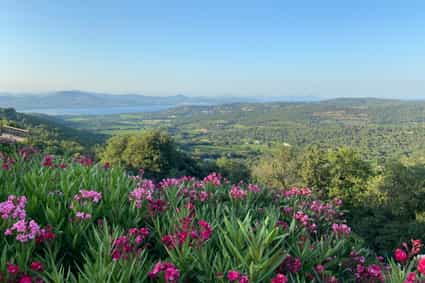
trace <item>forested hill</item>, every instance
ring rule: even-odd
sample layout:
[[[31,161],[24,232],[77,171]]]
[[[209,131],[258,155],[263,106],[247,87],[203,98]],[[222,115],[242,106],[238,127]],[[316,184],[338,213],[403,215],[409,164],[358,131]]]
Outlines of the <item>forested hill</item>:
[[[296,147],[303,147],[313,143],[328,146],[338,146],[345,145],[359,148],[363,154],[369,158],[408,155],[424,151],[425,143],[425,101],[408,101],[367,98],[346,98],[306,103],[241,103],[207,106],[184,106],[153,113],[126,114],[105,116],[75,117],[67,117],[68,121],[72,126],[108,134],[136,131],[142,129],[159,128],[169,132],[188,148],[204,157],[214,157],[235,152],[243,156],[252,155],[275,142],[284,142]]]
[[[64,125],[62,120],[56,118],[51,116],[39,114],[25,114],[17,112],[12,108],[0,108],[0,119],[12,126],[16,126],[20,128],[31,130],[31,138],[33,143],[43,149],[47,147],[53,153],[58,151],[62,154],[65,149],[72,151],[72,147],[74,147],[75,151],[87,151],[93,146],[104,141],[105,136],[101,134],[93,133],[89,131],[77,129]]]
[[[187,106],[170,109],[158,113],[148,114],[153,117],[162,117],[166,115],[174,116],[182,122],[186,122],[213,120],[223,119],[229,122],[233,121],[251,123],[263,123],[268,121],[283,120],[290,122],[309,123],[326,123],[333,121],[348,124],[355,124],[359,125],[363,123],[384,124],[400,124],[408,122],[425,122],[425,101],[411,101],[389,100],[369,98],[341,98],[319,102],[293,103],[237,103],[224,105],[204,106]]]

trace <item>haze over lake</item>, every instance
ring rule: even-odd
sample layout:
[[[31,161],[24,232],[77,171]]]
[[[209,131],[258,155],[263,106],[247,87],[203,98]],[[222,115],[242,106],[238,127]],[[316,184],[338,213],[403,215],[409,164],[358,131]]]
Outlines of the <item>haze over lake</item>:
[[[146,105],[142,106],[133,106],[111,107],[96,107],[74,108],[48,108],[26,109],[18,109],[19,112],[30,113],[40,113],[50,115],[107,115],[114,114],[131,113],[150,112],[154,112],[164,110],[173,107],[177,105]]]

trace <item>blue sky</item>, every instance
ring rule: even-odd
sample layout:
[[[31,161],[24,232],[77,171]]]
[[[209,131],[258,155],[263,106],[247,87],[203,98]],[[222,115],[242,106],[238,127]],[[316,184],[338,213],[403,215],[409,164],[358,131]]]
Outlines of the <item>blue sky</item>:
[[[150,95],[167,95],[181,93],[192,95],[250,95],[264,96],[299,95],[332,96],[425,97],[425,1],[358,0],[265,1],[108,1],[78,1],[10,1],[6,0],[1,2],[0,17],[0,91],[48,91],[64,89],[78,89],[119,93],[134,92]]]

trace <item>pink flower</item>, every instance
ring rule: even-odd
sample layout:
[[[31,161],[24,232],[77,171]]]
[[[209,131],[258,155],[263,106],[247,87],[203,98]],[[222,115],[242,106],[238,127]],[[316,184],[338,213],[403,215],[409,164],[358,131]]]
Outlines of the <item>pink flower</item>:
[[[234,281],[238,280],[240,275],[239,272],[235,271],[229,271],[227,277],[229,281]]]
[[[348,225],[344,224],[338,224],[334,223],[333,225],[332,223],[332,229],[335,235],[336,234],[338,236],[346,236],[350,235],[351,231],[351,229]]]
[[[40,228],[38,224],[33,220],[31,220],[28,222],[24,220],[20,220],[15,223],[14,223],[12,227],[6,230],[5,235],[12,235],[14,231],[15,233],[16,231],[16,240],[17,240],[23,243],[36,238],[40,233]]]
[[[257,193],[261,191],[260,187],[254,184],[248,184],[248,190],[252,192]]]
[[[19,273],[19,266],[17,265],[11,264],[7,264],[7,270],[9,274],[15,275]]]
[[[302,264],[300,259],[292,256],[290,255],[288,255],[283,261],[280,266],[279,268],[279,272],[282,273],[288,273],[286,272],[296,273],[300,271],[302,267]]]
[[[163,266],[161,262],[157,262],[159,263],[156,263],[152,270],[149,272],[149,276],[150,278],[154,278],[156,277],[158,273],[162,271],[162,266]]]
[[[130,228],[127,235],[123,235],[116,238],[113,242],[112,247],[112,251],[111,256],[114,261],[121,259],[127,259],[131,256],[137,255],[144,247],[141,245],[150,232],[148,228]]]
[[[141,208],[143,200],[153,200],[153,199],[152,195],[155,189],[155,184],[150,180],[143,180],[139,185],[138,183],[138,187],[131,192],[130,192],[129,196],[129,200],[135,202],[137,208]]]
[[[249,283],[249,279],[247,275],[244,275],[240,277],[238,281],[238,283]]]
[[[307,196],[307,197],[312,195],[312,191],[308,188],[300,188],[294,187],[288,190],[285,190],[282,192],[284,197],[291,198],[289,197],[298,196]]]
[[[407,276],[405,281],[403,282],[406,283],[415,283],[417,274],[414,272],[410,272]]]
[[[45,167],[51,167],[53,164],[53,156],[49,155],[46,155],[43,160],[42,162],[42,166]]]
[[[16,197],[15,195],[9,195],[7,200],[3,202],[0,203],[0,214],[1,218],[5,219],[9,219],[10,218],[24,220],[26,217],[26,213],[25,208],[27,200],[25,196]]]
[[[204,191],[201,191],[199,194],[199,199],[201,202],[205,202],[207,200],[209,195],[208,196],[208,192]]]
[[[76,212],[76,216],[78,219],[85,220],[89,219],[93,216],[89,213],[88,213],[78,211]]]
[[[397,249],[396,249],[394,253],[394,257],[396,260],[397,261],[404,264],[408,260],[408,256],[406,252],[399,248]]]
[[[318,273],[322,273],[325,269],[325,267],[324,266],[319,264],[320,265],[316,265],[315,268],[315,269]]]
[[[221,183],[221,178],[222,178],[220,174],[213,172],[215,173],[212,173],[203,179],[203,183],[206,184],[211,184],[215,186],[220,186],[222,182]]]
[[[235,200],[241,199],[245,199],[247,195],[247,192],[239,187],[240,186],[234,185],[233,185],[230,191],[230,195],[232,199],[237,199]]]
[[[368,272],[371,277],[378,278],[378,279],[382,278],[382,271],[380,266],[376,264],[371,264],[367,269]]]
[[[39,235],[36,238],[36,243],[39,244],[53,240],[56,238],[56,234],[52,232],[52,228],[49,226],[48,226],[45,228],[40,229]]]
[[[417,268],[419,272],[423,275],[425,275],[425,257],[423,257],[419,260]]]
[[[179,278],[180,274],[179,270],[173,266],[174,267],[168,267],[165,271],[164,277],[166,282],[177,282]]]
[[[19,283],[32,283],[32,278],[29,276],[24,276],[19,279]]]
[[[35,261],[31,263],[30,268],[35,271],[43,271],[43,267],[42,263],[38,261]]]
[[[85,200],[89,200],[93,202],[94,203],[98,203],[102,198],[102,193],[92,190],[80,190],[78,194],[74,196],[74,199],[77,201]]]
[[[200,227],[201,226],[200,232],[200,236],[203,241],[204,241],[208,240],[211,236],[212,232],[212,229],[209,223],[203,220],[200,220],[198,223]]]
[[[280,273],[276,275],[271,281],[271,283],[286,283],[288,282],[288,278],[283,274]]]
[[[173,235],[164,235],[161,240],[162,240],[162,241],[167,248],[174,248],[175,246],[175,237],[174,239]]]
[[[172,263],[168,262],[158,262],[149,273],[149,277],[152,279],[157,278],[158,274],[164,271],[164,278],[166,283],[168,283],[177,282],[180,276],[180,273],[178,269]]]

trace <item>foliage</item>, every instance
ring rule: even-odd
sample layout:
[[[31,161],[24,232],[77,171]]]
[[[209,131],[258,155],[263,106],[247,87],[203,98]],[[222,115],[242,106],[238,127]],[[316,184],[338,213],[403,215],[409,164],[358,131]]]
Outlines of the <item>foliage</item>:
[[[104,136],[100,134],[94,134],[88,131],[80,130],[70,127],[64,125],[62,121],[51,116],[36,114],[25,114],[16,112],[14,108],[0,108],[0,119],[3,119],[5,123],[13,126],[30,130],[31,135],[30,135],[28,143],[46,152],[53,154],[58,154],[62,155],[79,153],[84,152],[89,153],[93,150],[90,148],[97,144],[102,143]]]
[[[222,158],[217,159],[215,163],[216,167],[216,171],[217,171],[224,177],[233,183],[236,183],[243,180],[249,180],[250,178],[250,169],[246,164],[246,162],[233,159],[231,159],[224,157],[220,157]]]
[[[335,148],[343,146],[357,148],[363,159],[383,161],[413,155],[423,155],[425,151],[425,103],[421,101],[407,101],[364,98],[356,99],[337,99],[308,103],[241,103],[207,106],[184,106],[153,113],[141,113],[99,116],[65,117],[68,125],[104,134],[126,133],[149,129],[161,129],[170,133],[185,149],[202,158],[216,159],[225,155],[233,158],[254,159],[271,148],[274,144],[284,142],[289,144],[297,151],[314,144],[327,148]]]
[[[156,183],[141,175],[130,177],[121,168],[102,164],[94,164],[86,158],[71,160],[59,157],[30,155],[27,150],[17,154],[2,155],[2,168],[0,172],[0,231],[0,275],[10,282],[43,282],[139,282],[233,282],[284,282],[285,278],[291,282],[353,282],[358,278],[364,282],[380,282],[384,277],[400,283],[407,276],[403,265],[395,265],[391,272],[366,249],[345,223],[339,200],[321,201],[313,190],[296,188],[272,190],[249,184],[232,185],[217,174],[212,174],[201,180],[189,177],[166,179]],[[410,270],[422,272],[419,264],[412,258]],[[18,225],[31,225],[23,228]]]
[[[148,131],[140,134],[134,134],[118,135],[109,139],[105,148],[101,155],[103,161],[115,164],[119,164],[135,171],[143,169],[148,176],[161,178],[172,175],[184,174],[186,168],[190,171],[195,171],[193,167],[195,162],[186,155],[178,151],[174,142],[170,136],[158,131]]]
[[[257,181],[270,187],[287,187],[297,182],[298,177],[296,171],[298,164],[296,159],[295,154],[292,148],[286,145],[278,145],[268,154],[264,155],[254,166],[252,170],[253,178]]]

